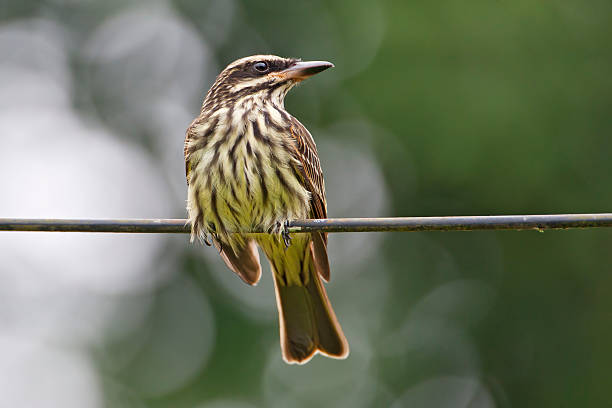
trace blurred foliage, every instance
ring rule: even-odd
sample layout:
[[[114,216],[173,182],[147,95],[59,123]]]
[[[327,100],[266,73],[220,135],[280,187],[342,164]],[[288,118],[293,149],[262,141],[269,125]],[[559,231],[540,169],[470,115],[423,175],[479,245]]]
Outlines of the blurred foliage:
[[[330,141],[351,145],[351,132],[333,132],[339,122],[356,123],[356,135],[374,151],[388,189],[387,216],[607,212],[612,202],[612,75],[612,2],[600,0],[576,3],[568,0],[532,1],[353,2],[348,0],[287,3],[277,0],[236,2],[178,0],[157,4],[168,9],[205,40],[217,65],[196,88],[189,107],[194,117],[207,88],[223,65],[246,54],[267,53],[335,62],[336,67],[288,95],[287,108],[311,129],[320,146]],[[183,273],[193,279],[209,300],[215,317],[216,337],[212,354],[200,372],[183,387],[166,394],[136,398],[151,407],[189,407],[226,399],[267,407],[277,397],[276,407],[298,396],[291,406],[322,405],[315,393],[334,393],[317,384],[303,391],[285,383],[267,384],[283,372],[287,379],[300,378],[295,370],[364,369],[373,380],[362,406],[601,407],[610,403],[609,368],[612,364],[612,230],[386,234],[378,251],[364,263],[360,280],[387,276],[389,289],[378,301],[382,313],[362,331],[374,347],[362,367],[359,350],[362,340],[347,333],[355,352],[346,362],[314,360],[308,367],[276,367],[262,351],[279,354],[276,320],[256,321],[233,303],[201,258],[186,250],[182,259]],[[104,20],[139,2],[11,1],[0,6],[1,23],[34,17],[52,18],[73,35],[71,45],[75,51]],[[89,62],[76,52],[69,54],[76,79],[72,91],[74,107],[84,116],[96,116],[127,139],[132,138],[155,154],[149,125],[130,117],[119,117],[112,93],[78,86],[92,76]],[[345,306],[338,305],[341,322],[363,320],[360,310],[367,309],[365,293],[353,292]],[[455,388],[472,389],[469,399],[430,399],[429,384],[441,395],[455,395]],[[332,302],[351,284],[347,278],[330,286]],[[135,374],[128,369],[111,374],[127,385]],[[182,133],[166,136],[181,147]],[[331,252],[343,238],[331,237]],[[351,394],[338,386],[339,399]],[[348,215],[329,208],[333,216]]]

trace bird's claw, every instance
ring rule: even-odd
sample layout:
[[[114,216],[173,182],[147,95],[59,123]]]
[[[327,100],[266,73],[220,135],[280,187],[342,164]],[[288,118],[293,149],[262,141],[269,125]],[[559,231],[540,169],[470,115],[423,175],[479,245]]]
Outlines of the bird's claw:
[[[276,235],[280,238],[282,238],[283,242],[285,246],[285,250],[289,248],[292,238],[289,231],[289,220],[283,222],[279,221],[275,222],[269,230],[270,233]]]
[[[283,239],[283,241],[285,245],[285,250],[288,249],[291,244],[292,239],[290,235],[289,228],[289,221],[287,220],[283,223],[281,235]]]

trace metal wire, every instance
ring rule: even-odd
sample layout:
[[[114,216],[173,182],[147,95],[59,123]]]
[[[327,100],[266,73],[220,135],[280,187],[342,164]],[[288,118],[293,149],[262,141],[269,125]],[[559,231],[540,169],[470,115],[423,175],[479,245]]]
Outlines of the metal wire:
[[[329,232],[364,232],[387,231],[459,231],[482,230],[538,230],[580,228],[612,227],[612,213],[593,214],[515,215],[487,216],[410,217],[382,218],[348,218],[297,220],[289,222],[289,231],[294,233],[318,231]],[[190,233],[190,226],[186,219],[34,219],[0,218],[0,231],[31,231],[121,233]],[[244,233],[262,233],[266,231],[240,231]]]

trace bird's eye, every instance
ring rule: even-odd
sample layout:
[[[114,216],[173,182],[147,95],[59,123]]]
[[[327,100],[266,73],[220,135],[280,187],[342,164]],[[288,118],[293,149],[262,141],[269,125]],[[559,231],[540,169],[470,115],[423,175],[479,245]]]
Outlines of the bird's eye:
[[[268,70],[268,66],[266,62],[260,61],[261,62],[256,62],[254,65],[255,70],[262,73],[266,72]]]

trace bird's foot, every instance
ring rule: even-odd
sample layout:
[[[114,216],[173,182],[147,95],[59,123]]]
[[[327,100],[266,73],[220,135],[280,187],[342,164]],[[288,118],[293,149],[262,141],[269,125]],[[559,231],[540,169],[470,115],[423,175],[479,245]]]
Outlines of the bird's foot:
[[[290,236],[289,227],[289,221],[287,220],[283,222],[277,221],[272,227],[270,232],[273,234],[279,234],[282,239],[285,246],[285,250],[288,249],[291,244],[292,237]]]
[[[193,241],[196,237],[201,244],[205,244],[207,246],[211,246],[211,236],[206,230],[200,229],[196,231],[192,231],[192,236],[191,240]]]
[[[292,237],[291,236],[289,232],[289,221],[287,220],[283,222],[281,235],[283,239],[285,246],[285,250],[287,250],[291,244]]]

